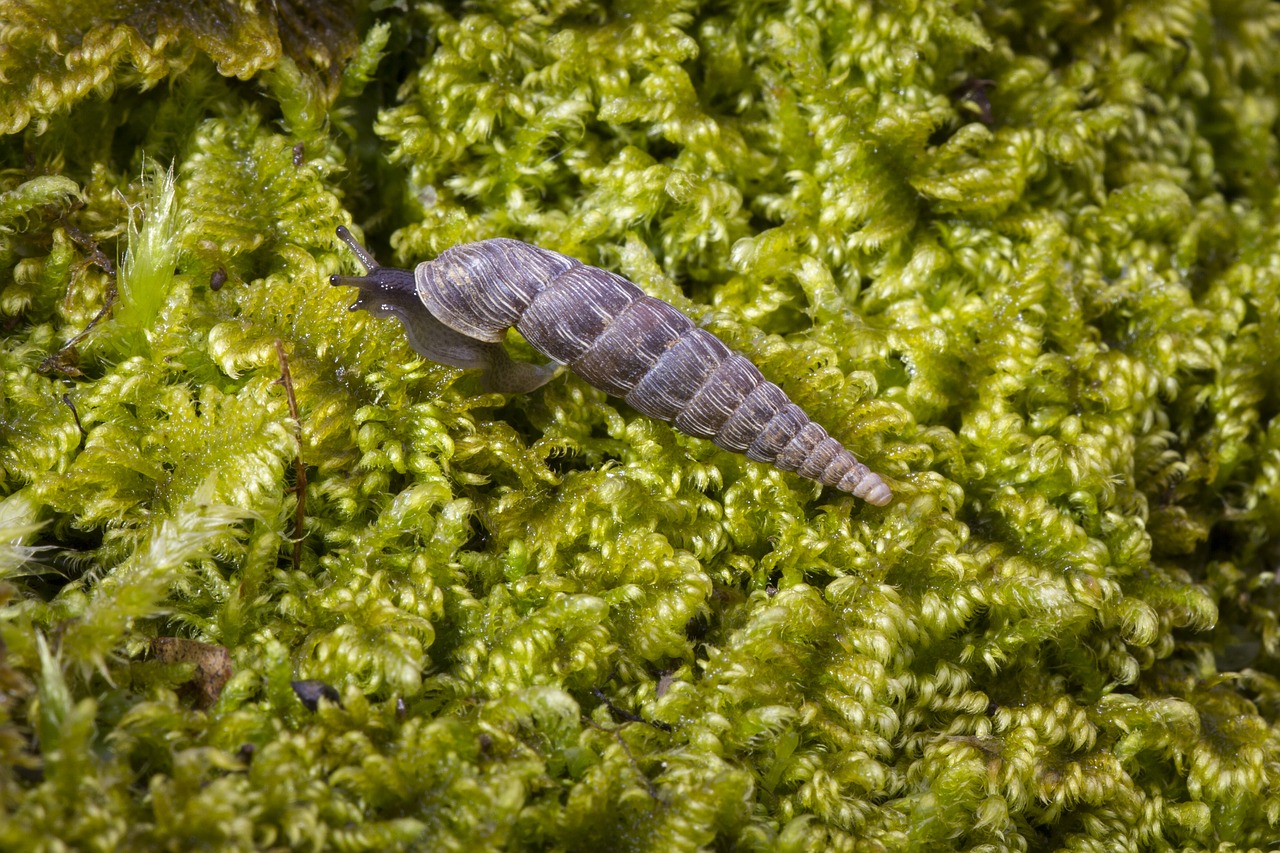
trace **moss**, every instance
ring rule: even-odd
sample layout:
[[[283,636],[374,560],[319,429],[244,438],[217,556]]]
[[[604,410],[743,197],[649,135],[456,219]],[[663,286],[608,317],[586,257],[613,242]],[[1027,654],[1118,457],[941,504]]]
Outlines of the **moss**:
[[[1280,627],[1275,579],[1280,550],[1280,14],[1272,3],[857,4],[721,2],[415,4],[405,15],[379,5],[0,2],[6,28],[0,58],[0,574],[0,849],[1000,849],[1265,849],[1280,837]],[[407,267],[463,240],[512,235],[618,271],[681,308],[742,352],[894,486],[895,501],[877,509],[674,432],[567,376],[526,397],[486,394],[469,374],[416,359],[394,325],[344,310],[350,296],[324,282],[351,262],[333,231],[358,224],[381,260]],[[234,675],[196,706],[185,669],[150,657],[161,636],[227,648]],[[306,678],[334,687],[311,710],[290,685]]]

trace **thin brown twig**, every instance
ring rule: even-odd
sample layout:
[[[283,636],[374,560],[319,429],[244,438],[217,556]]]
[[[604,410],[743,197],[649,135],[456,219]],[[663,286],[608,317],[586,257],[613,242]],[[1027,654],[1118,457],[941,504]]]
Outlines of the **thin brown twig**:
[[[113,263],[101,250],[97,243],[88,235],[67,221],[64,216],[61,223],[69,238],[87,252],[89,256],[85,261],[99,266],[110,276],[114,279],[117,274]]]
[[[621,728],[610,729],[600,725],[589,717],[583,716],[583,721],[589,726],[603,732],[613,735],[622,750],[633,770],[639,778],[649,794],[653,799],[662,802],[659,790],[650,778],[644,772],[622,736]]]
[[[284,387],[289,408],[294,424],[294,431],[298,446],[298,452],[294,460],[295,474],[295,483],[293,488],[296,498],[293,562],[295,570],[300,570],[302,544],[304,533],[306,488],[307,484],[306,467],[302,459],[302,430],[293,382],[284,346],[280,339],[275,339],[275,345],[281,368],[281,376],[278,382]]]
[[[614,718],[626,722],[632,722],[645,724],[665,732],[671,732],[673,727],[663,721],[651,721],[619,707],[598,688],[592,687],[591,693],[609,709]]]
[[[61,223],[68,237],[89,254],[83,262],[83,267],[96,264],[108,274],[108,283],[103,306],[88,323],[85,328],[70,339],[61,347],[42,361],[38,368],[38,372],[45,373],[55,369],[74,375],[79,373],[73,365],[68,365],[67,355],[106,317],[113,307],[118,295],[117,286],[117,272],[113,263],[101,250],[96,241],[69,222],[64,217]]]
[[[62,402],[70,409],[81,437],[81,441],[87,439],[87,432],[83,426],[76,407],[69,393],[64,393],[61,397]]]

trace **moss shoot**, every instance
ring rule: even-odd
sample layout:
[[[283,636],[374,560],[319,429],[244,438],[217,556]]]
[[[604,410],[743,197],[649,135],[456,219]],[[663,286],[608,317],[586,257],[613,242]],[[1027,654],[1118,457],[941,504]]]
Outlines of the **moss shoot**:
[[[230,4],[0,1],[0,694],[0,850],[424,850],[1141,851],[1273,849],[1280,839],[1280,5],[1270,2],[860,2],[697,0]],[[333,229],[349,224],[385,263],[408,267],[462,241],[507,235],[625,274],[727,341],[893,485],[895,500],[881,509],[687,437],[566,375],[529,396],[489,395],[470,374],[417,359],[394,323],[345,310],[350,295],[326,282],[351,264]],[[212,681],[190,659],[154,650],[194,648],[221,662]]]

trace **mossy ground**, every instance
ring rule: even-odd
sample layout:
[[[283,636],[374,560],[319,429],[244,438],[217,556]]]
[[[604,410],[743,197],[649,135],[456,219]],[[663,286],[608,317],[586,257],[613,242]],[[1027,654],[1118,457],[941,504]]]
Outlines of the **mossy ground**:
[[[0,324],[0,844],[0,849],[1139,850],[1274,848],[1280,841],[1280,48],[1280,7],[1265,0],[957,3],[736,2],[263,4],[0,0]],[[415,359],[395,324],[344,311],[352,295],[325,282],[354,264],[332,232],[352,221],[383,261],[407,267],[461,241],[504,234],[616,270],[678,306],[740,350],[895,487],[894,503],[877,509],[681,435],[568,376],[525,398],[484,395],[472,376]],[[184,687],[197,667],[147,653],[155,637],[186,637],[229,649],[234,675],[209,708]],[[289,683],[326,681],[341,698],[308,710]],[[306,478],[303,536],[294,556],[299,460]],[[114,294],[113,312],[68,348]]]

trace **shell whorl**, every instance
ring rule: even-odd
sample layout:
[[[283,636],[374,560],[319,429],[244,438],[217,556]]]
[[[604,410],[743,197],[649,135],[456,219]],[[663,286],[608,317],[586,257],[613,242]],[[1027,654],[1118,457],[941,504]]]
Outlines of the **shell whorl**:
[[[542,284],[514,325],[524,338],[542,353],[565,364],[590,384],[624,400],[642,414],[672,423],[685,434],[711,439],[718,446],[849,492],[879,506],[892,498],[888,486],[793,403],[777,385],[765,379],[753,364],[669,304],[647,295],[628,279],[594,267],[575,265]]]
[[[498,344],[514,326],[535,349],[570,368],[590,384],[624,400],[642,414],[668,422],[689,435],[710,439],[719,446],[853,494],[874,505],[885,505],[893,498],[889,487],[803,411],[749,361],[667,303],[649,296],[625,278],[550,250],[509,239],[498,238],[456,246],[417,267],[412,276],[416,295],[431,317],[416,325],[427,329],[435,321],[476,342],[472,362],[486,362],[510,371],[533,366],[511,364]],[[363,294],[375,289],[384,303],[387,291],[398,286],[395,271],[382,268],[343,231],[339,232],[370,270],[367,277],[333,277],[333,283],[361,287]],[[420,340],[413,346],[427,357],[466,367],[455,341],[447,349]],[[528,390],[551,376],[549,368],[538,374],[526,370],[511,390]],[[415,330],[414,318],[395,312],[412,334]]]
[[[569,269],[582,266],[581,262],[562,254],[508,238],[493,239],[459,245],[443,251],[435,260],[417,265],[414,274],[418,297],[435,317],[458,332],[481,341],[500,342],[524,313],[533,297],[548,282]]]

